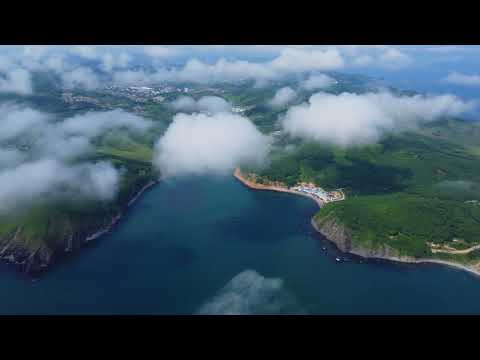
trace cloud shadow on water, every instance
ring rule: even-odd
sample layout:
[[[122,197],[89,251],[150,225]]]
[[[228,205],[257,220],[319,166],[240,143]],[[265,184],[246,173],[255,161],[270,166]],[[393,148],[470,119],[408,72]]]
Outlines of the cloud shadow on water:
[[[238,274],[234,277],[219,291],[215,297],[200,307],[196,314],[205,315],[264,315],[287,314],[306,314],[305,310],[300,307],[294,295],[285,288],[284,280],[279,278],[266,278],[255,271],[248,269]]]

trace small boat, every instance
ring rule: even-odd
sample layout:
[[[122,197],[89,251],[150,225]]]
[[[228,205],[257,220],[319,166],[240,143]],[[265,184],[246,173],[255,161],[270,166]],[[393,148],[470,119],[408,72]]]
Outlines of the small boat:
[[[326,247],[322,247],[322,250],[325,251],[328,249]]]
[[[337,262],[341,262],[341,258],[337,257],[335,259]]]

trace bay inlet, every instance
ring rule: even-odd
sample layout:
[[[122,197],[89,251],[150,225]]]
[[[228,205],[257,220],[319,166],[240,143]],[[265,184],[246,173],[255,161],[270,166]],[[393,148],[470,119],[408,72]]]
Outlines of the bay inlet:
[[[418,265],[398,264],[345,258],[341,263],[334,259],[346,256],[339,253],[311,227],[310,220],[319,207],[310,199],[286,193],[256,191],[245,187],[233,177],[195,177],[187,179],[160,182],[133,203],[128,215],[111,233],[94,240],[82,253],[60,264],[38,281],[31,283],[5,267],[0,267],[0,314],[193,314],[197,313],[280,314],[480,314],[480,279],[466,272],[432,264]]]

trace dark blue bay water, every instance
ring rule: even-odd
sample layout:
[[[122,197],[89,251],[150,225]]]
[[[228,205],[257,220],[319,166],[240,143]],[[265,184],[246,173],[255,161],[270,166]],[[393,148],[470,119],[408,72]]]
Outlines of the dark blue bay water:
[[[203,177],[161,183],[150,191],[135,204],[125,220],[109,235],[100,239],[80,254],[64,262],[39,281],[31,282],[4,268],[0,268],[0,314],[178,314],[235,312],[246,313],[375,314],[435,314],[480,313],[480,278],[460,271],[435,265],[415,266],[380,263],[336,262],[334,249],[322,250],[327,244],[312,231],[309,222],[317,207],[310,199],[287,194],[255,191],[246,188],[232,178]]]

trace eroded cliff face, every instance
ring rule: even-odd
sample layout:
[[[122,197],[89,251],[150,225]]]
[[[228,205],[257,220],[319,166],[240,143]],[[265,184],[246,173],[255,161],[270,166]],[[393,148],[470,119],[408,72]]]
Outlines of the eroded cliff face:
[[[25,244],[24,240],[22,239],[21,228],[16,228],[13,237],[11,233],[7,234],[0,238],[0,259],[4,262],[14,267],[15,269],[33,276],[41,274],[48,266],[51,262],[53,254],[52,250],[43,245],[34,251],[29,250],[24,244]]]
[[[49,221],[49,226],[46,233],[40,238],[35,241],[40,244],[36,247],[29,246],[29,241],[22,226],[18,226],[11,231],[0,236],[0,260],[11,266],[15,269],[32,277],[36,277],[40,275],[57,259],[66,253],[70,253],[79,249],[87,242],[92,235],[102,230],[106,231],[118,221],[119,217],[114,217],[110,214],[105,214],[105,216],[82,226],[78,226],[65,233],[55,233],[55,219]]]
[[[21,225],[8,232],[0,235],[0,260],[22,273],[34,278],[38,277],[54,264],[58,260],[69,253],[77,252],[88,243],[109,232],[121,219],[133,202],[137,200],[144,191],[154,185],[157,181],[150,181],[131,196],[128,202],[116,210],[108,210],[91,214],[87,214],[83,217],[71,218],[66,214],[50,217],[47,222],[47,229],[34,242],[38,245],[32,245],[27,234]]]
[[[352,237],[349,229],[333,216],[330,215],[317,221],[312,218],[312,224],[316,230],[337,246],[337,248],[343,252],[349,253],[367,258],[398,258],[398,252],[390,246],[383,244],[375,248],[366,248],[358,246],[352,241]]]
[[[332,217],[328,217],[318,222],[312,219],[312,223],[318,232],[320,233],[336,245],[338,249],[344,252],[350,252],[352,245],[352,240],[350,235],[347,230],[336,218]]]

